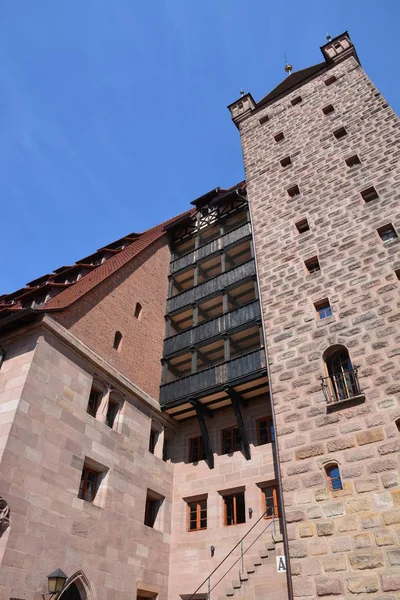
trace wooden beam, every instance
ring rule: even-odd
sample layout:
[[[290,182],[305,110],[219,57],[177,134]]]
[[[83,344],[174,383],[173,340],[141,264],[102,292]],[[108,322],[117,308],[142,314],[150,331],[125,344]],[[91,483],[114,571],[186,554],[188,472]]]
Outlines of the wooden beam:
[[[242,442],[243,450],[244,455],[247,460],[251,460],[251,455],[249,443],[243,419],[240,408],[240,404],[246,406],[247,402],[243,397],[229,386],[223,389],[229,396],[231,399],[234,412],[236,420],[240,434]]]
[[[201,433],[207,458],[207,462],[210,469],[214,469],[214,458],[207,427],[205,421],[204,415],[213,416],[212,411],[195,400],[190,400],[189,403],[195,408],[196,414],[198,420]]]

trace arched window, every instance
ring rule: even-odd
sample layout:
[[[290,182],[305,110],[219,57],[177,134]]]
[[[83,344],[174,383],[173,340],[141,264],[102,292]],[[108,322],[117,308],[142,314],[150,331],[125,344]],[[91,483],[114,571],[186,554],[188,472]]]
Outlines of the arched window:
[[[326,351],[324,357],[328,373],[328,377],[323,379],[323,386],[328,402],[335,402],[351,398],[360,395],[357,372],[357,367],[353,367],[349,355],[348,350],[343,346],[336,346]]]
[[[328,483],[330,491],[342,490],[343,488],[339,467],[337,464],[332,464],[325,467],[327,476]]]
[[[134,314],[136,319],[141,320],[142,312],[142,305],[138,302],[137,301],[135,309],[135,313]]]
[[[119,352],[121,351],[122,341],[122,334],[120,331],[116,331],[114,339],[113,348],[117,350]]]

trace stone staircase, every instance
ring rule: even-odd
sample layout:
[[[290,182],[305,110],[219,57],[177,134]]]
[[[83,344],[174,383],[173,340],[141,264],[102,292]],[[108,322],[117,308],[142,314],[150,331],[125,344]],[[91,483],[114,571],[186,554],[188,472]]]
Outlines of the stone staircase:
[[[269,565],[269,571],[273,570],[276,571],[276,556],[284,554],[283,547],[283,539],[281,533],[276,532],[268,541],[259,541],[244,555],[244,571],[241,571],[238,579],[232,579],[229,586],[225,588],[225,595],[218,596],[218,600],[232,600],[232,598],[243,599],[248,599],[255,597],[251,590],[252,584],[256,580],[260,581],[264,580],[263,573],[265,569],[265,565]],[[268,573],[264,574],[268,578]]]

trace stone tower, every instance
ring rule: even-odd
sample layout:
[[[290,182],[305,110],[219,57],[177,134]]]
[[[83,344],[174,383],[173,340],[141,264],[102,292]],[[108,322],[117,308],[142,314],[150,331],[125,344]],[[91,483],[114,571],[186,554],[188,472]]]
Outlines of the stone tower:
[[[231,115],[240,132],[253,228],[273,410],[275,416],[294,597],[365,598],[397,598],[400,591],[400,496],[399,477],[400,382],[399,285],[400,272],[399,233],[400,132],[399,119],[362,69],[347,31],[321,47],[324,62],[292,74],[257,104],[249,93],[230,106]]]

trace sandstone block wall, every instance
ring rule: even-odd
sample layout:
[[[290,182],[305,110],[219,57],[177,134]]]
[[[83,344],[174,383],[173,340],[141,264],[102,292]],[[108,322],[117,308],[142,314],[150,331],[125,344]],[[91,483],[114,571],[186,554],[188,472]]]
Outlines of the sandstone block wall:
[[[233,409],[222,409],[216,412],[214,418],[206,420],[214,455],[215,467],[211,470],[204,460],[194,464],[188,461],[189,439],[201,434],[196,418],[182,423],[174,438],[174,487],[173,498],[169,596],[171,600],[178,598],[182,594],[192,594],[202,582],[246,533],[264,512],[261,484],[273,484],[276,480],[272,444],[257,446],[256,419],[270,415],[270,404],[268,396],[249,401],[249,407],[241,409],[249,439],[251,450],[251,460],[246,460],[241,451],[237,451],[230,455],[221,454],[222,430],[236,424]],[[275,600],[287,599],[286,578],[284,573],[277,573],[273,554],[268,563],[261,566],[256,575],[251,577],[245,587],[234,595],[252,599],[265,598],[264,582],[268,580],[268,597]],[[224,506],[222,493],[241,489],[245,494],[246,523],[228,526],[224,526]],[[187,501],[206,494],[208,521],[206,530],[187,532]],[[263,519],[245,541],[245,548],[253,542],[258,535],[262,534],[259,541],[246,556],[245,563],[249,564],[272,536],[272,527],[262,533],[267,522]],[[232,587],[232,581],[237,580],[240,565],[238,564],[211,593],[213,598],[224,597],[226,589]],[[238,549],[222,568],[218,570],[211,581],[213,587],[240,555]],[[211,545],[216,548],[212,558],[210,550]],[[249,517],[248,508],[253,508],[253,515]],[[207,593],[206,585],[198,593]]]
[[[151,415],[136,398],[126,396],[116,430],[112,430],[104,423],[90,416],[86,411],[92,380],[92,367],[49,334],[8,342],[6,349],[8,358],[0,372],[3,415],[7,415],[6,424],[9,429],[0,466],[0,494],[8,503],[11,513],[11,525],[0,539],[0,598],[19,598],[29,600],[41,600],[41,593],[47,590],[47,575],[60,566],[69,576],[82,569],[91,584],[94,599],[99,600],[131,600],[145,584],[158,592],[160,599],[167,599],[173,467],[148,452]],[[95,505],[77,498],[84,459],[95,461],[107,469]],[[165,498],[160,515],[161,531],[144,526],[144,516],[147,488]],[[9,402],[18,402],[10,421]]]
[[[400,268],[400,239],[383,243],[376,230],[390,222],[400,236],[400,121],[352,56],[334,67],[328,74],[338,78],[330,87],[323,84],[328,75],[323,74],[244,120],[240,125],[249,201],[252,215],[268,355],[280,453],[295,598],[349,598],[353,597],[396,598],[400,592],[399,432],[395,422],[400,416],[400,379],[399,282],[395,272]],[[359,366],[360,383],[366,402],[328,413],[319,378],[326,375],[323,352],[335,343],[347,346],[353,365]],[[329,491],[324,466],[331,460],[338,461],[345,489],[335,492]],[[334,316],[319,321],[313,303],[329,297]],[[317,255],[322,270],[311,275],[306,271],[304,261]],[[370,185],[375,187],[380,197],[366,204],[359,193]],[[294,223],[306,217],[311,230],[300,235]],[[361,164],[349,170],[344,159],[358,154]],[[348,134],[337,141],[332,132],[344,126]],[[292,199],[286,190],[297,184],[301,194]],[[292,165],[283,169],[279,160],[291,156]],[[322,107],[332,103],[334,111],[325,117]],[[283,131],[284,141],[276,143],[273,135]],[[292,107],[290,100],[300,95],[303,101]],[[268,114],[270,119],[261,126],[259,119]]]

